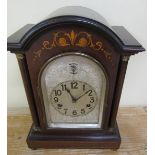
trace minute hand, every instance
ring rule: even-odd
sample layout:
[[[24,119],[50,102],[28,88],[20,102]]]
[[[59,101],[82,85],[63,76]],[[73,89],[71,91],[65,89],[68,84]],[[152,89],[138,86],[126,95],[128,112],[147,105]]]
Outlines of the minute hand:
[[[77,98],[76,97],[76,102],[78,100],[83,96],[89,92],[89,90],[87,91],[83,94],[81,95]]]

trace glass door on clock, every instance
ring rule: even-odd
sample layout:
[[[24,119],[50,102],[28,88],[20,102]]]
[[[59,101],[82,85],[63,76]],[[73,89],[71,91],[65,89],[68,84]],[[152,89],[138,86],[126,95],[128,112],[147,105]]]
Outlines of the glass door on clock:
[[[104,70],[101,66],[99,62],[87,55],[78,53],[69,53],[65,54],[62,54],[55,57],[50,60],[46,63],[42,69],[41,76],[40,74],[41,87],[46,114],[46,118],[49,129],[50,128],[100,128],[103,117],[103,112],[105,101],[105,95],[107,88],[107,82],[106,75]]]

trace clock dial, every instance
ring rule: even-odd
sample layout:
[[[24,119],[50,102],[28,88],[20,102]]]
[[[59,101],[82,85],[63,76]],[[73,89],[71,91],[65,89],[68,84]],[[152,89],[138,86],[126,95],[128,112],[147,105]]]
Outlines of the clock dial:
[[[106,89],[106,77],[103,70],[98,62],[91,57],[83,54],[75,53],[65,53],[57,56],[48,61],[43,70],[41,77],[41,85],[42,89],[45,108],[46,116],[48,127],[52,128],[56,127],[63,128],[84,128],[88,127],[95,128],[100,128],[103,117],[104,102]]]
[[[94,109],[96,105],[97,101],[97,96],[95,91],[93,87],[88,84],[87,83],[75,80],[71,81],[67,81],[59,84],[55,87],[51,93],[50,98],[51,103],[54,108],[59,112],[64,115],[76,117],[84,115],[86,115]]]

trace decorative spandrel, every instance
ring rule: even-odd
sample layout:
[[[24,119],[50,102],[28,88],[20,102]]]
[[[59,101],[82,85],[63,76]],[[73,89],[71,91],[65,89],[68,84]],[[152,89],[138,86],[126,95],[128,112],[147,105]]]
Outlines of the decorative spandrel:
[[[44,40],[42,43],[42,44],[41,48],[36,51],[34,51],[34,61],[40,57],[45,51],[53,49],[55,47],[64,47],[73,46],[71,47],[77,46],[83,48],[88,47],[98,52],[102,52],[107,60],[111,62],[113,61],[112,53],[104,49],[104,44],[101,40],[93,41],[93,35],[87,32],[82,32],[84,31],[78,32],[73,31],[75,30],[71,30],[71,32],[57,31],[59,32],[51,33],[51,39],[49,40]]]

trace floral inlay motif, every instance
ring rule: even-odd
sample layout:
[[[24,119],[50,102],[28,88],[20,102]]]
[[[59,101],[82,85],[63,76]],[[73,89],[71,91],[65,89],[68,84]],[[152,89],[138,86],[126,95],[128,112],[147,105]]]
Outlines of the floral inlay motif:
[[[93,42],[92,35],[90,33],[84,32],[79,32],[75,33],[73,29],[70,33],[61,31],[53,34],[53,39],[51,40],[47,40],[43,41],[41,48],[34,52],[34,61],[42,55],[46,50],[50,50],[55,47],[62,47],[73,46],[77,46],[83,48],[88,47],[94,49],[92,50],[103,52],[104,56],[111,62],[112,62],[112,53],[105,50],[103,46],[104,46],[102,42],[100,41]]]

